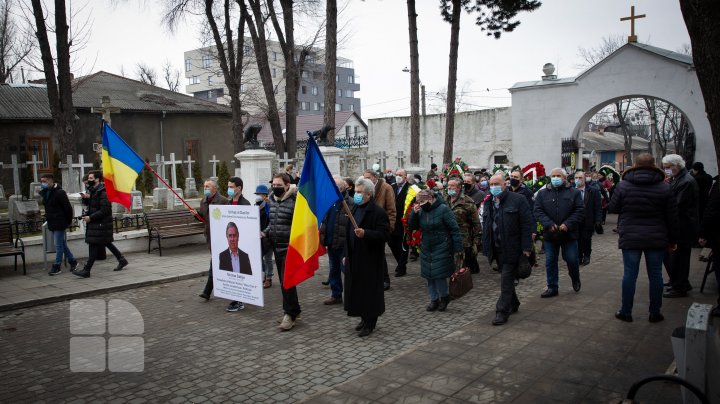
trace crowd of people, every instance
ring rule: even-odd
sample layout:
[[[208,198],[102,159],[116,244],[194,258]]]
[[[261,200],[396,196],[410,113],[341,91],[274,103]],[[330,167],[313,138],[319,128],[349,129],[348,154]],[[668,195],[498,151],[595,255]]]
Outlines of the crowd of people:
[[[561,256],[566,263],[573,292],[581,292],[581,267],[590,264],[593,233],[603,234],[607,212],[618,214],[616,232],[623,259],[622,300],[614,317],[630,323],[641,258],[644,254],[649,282],[649,322],[662,321],[662,298],[684,298],[692,289],[689,279],[691,252],[694,247],[720,248],[720,176],[712,178],[698,161],[688,170],[681,156],[672,154],[663,157],[661,169],[650,154],[637,155],[634,165],[615,178],[602,172],[578,170],[570,175],[564,168],[553,168],[543,182],[518,169],[470,172],[457,163],[440,171],[434,163],[426,176],[410,175],[402,168],[381,173],[377,165],[355,180],[333,177],[343,199],[334,204],[320,225],[320,241],[328,253],[330,294],[324,305],[343,305],[349,316],[361,317],[356,329],[360,337],[371,335],[385,309],[384,294],[392,286],[384,248],[387,244],[395,261],[394,277],[406,277],[408,260],[420,259],[420,275],[426,282],[429,301],[425,310],[445,312],[450,304],[449,277],[462,266],[477,274],[480,270],[478,254],[486,256],[490,267],[500,273],[500,291],[492,324],[503,325],[521,307],[516,291],[519,265],[536,265],[538,255],[544,254],[546,287],[540,297],[549,299],[561,294],[558,263]],[[63,258],[67,259],[73,275],[88,278],[94,262],[109,249],[118,260],[117,272],[129,264],[113,243],[111,210],[99,171],[92,171],[85,180],[88,192],[82,194],[86,209],[81,219],[86,222],[89,257],[82,270],[65,242],[65,233],[73,218],[67,196],[49,173],[41,176],[42,195],[57,254],[50,275],[59,275]],[[260,232],[264,289],[272,288],[274,272],[278,274],[284,313],[278,324],[283,331],[291,330],[300,318],[301,308],[296,287],[283,289],[283,276],[299,178],[291,165],[271,178],[270,185],[258,184],[254,190],[260,213]],[[195,213],[206,221],[205,238],[210,246],[209,216],[211,204],[252,205],[243,195],[243,179],[231,176],[227,185],[227,196],[221,195],[216,180],[206,179],[200,209]],[[212,270],[200,297],[209,301],[213,288]],[[233,313],[245,308],[242,302],[232,301],[225,310]],[[711,260],[720,285],[720,260]],[[720,317],[720,297],[712,313]],[[663,283],[662,266],[669,279]]]

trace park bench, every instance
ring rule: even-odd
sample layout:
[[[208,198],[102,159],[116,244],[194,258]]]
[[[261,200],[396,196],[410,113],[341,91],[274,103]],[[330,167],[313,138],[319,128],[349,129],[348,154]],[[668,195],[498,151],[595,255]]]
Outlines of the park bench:
[[[145,221],[148,231],[148,253],[152,253],[151,244],[153,240],[157,240],[160,256],[162,256],[162,251],[161,240],[196,235],[204,233],[204,223],[197,221],[193,215],[187,211],[158,211],[145,213]]]
[[[23,275],[26,275],[25,255],[24,244],[20,237],[15,238],[13,232],[13,226],[9,220],[10,219],[0,219],[0,257],[11,256],[15,256],[15,271],[17,271],[17,259],[19,255],[22,259],[23,263]],[[19,243],[20,247],[17,247]]]

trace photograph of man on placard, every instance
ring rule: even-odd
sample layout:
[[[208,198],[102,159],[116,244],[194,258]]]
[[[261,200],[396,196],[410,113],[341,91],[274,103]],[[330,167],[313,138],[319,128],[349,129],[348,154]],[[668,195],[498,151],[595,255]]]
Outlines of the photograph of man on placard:
[[[238,248],[239,232],[237,225],[233,222],[229,222],[226,228],[226,235],[228,243],[228,248],[219,254],[219,269],[221,270],[244,274],[248,275],[252,275],[252,270],[248,254]]]

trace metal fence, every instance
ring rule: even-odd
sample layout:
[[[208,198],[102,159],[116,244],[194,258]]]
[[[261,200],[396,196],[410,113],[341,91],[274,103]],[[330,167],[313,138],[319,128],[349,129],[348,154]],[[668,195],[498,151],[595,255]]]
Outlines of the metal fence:
[[[368,135],[362,135],[348,138],[335,138],[335,147],[343,149],[366,147],[368,146]],[[307,148],[308,141],[305,139],[296,141],[296,150],[303,150]],[[270,151],[275,151],[275,147],[274,142],[264,144],[263,149]]]
[[[122,217],[113,217],[113,229],[114,233],[118,233],[146,228],[145,218],[143,214],[135,214]],[[16,222],[12,223],[13,229],[13,234],[17,236],[24,237],[41,234],[42,226],[45,221],[45,217],[42,216],[38,219],[31,220],[20,222]],[[79,226],[79,221],[82,220],[81,217],[74,217],[71,223],[69,230],[74,232]]]

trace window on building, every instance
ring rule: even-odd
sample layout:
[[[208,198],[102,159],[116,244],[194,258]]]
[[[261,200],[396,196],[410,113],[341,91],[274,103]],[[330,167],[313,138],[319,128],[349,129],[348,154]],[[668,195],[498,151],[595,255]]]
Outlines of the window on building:
[[[357,138],[359,134],[359,128],[358,126],[354,126],[354,136]]]
[[[309,72],[307,71],[302,71],[302,78],[309,78],[310,76]]]
[[[189,139],[185,141],[185,151],[184,156],[190,156],[191,160],[195,160],[196,162],[200,161],[200,139]]]
[[[241,84],[240,88],[240,92],[243,93],[246,91],[246,86],[245,84]]]
[[[185,68],[186,72],[191,71],[191,61],[190,59],[186,59],[185,62]]]
[[[301,85],[301,94],[307,94],[307,87],[303,85],[302,87]]]
[[[354,83],[354,76],[352,75],[348,75],[347,78],[347,82],[350,83]]]
[[[52,141],[50,137],[29,137],[27,140],[27,160],[30,161],[34,154],[41,163],[37,166],[39,172],[52,172],[52,163],[51,159],[52,153]],[[60,181],[60,179],[56,179],[56,181]]]
[[[308,110],[308,103],[304,101],[302,102],[301,103],[301,110],[306,111],[304,110]]]
[[[507,155],[495,155],[494,158],[494,164],[507,164],[508,162],[508,160]]]
[[[335,111],[337,112],[341,111],[342,105],[338,103],[336,103],[335,106]]]
[[[318,111],[319,111],[320,107],[320,104],[317,102],[313,102],[313,110]]]
[[[275,51],[273,51],[273,61],[277,61],[278,59],[278,53]]]
[[[354,95],[352,90],[345,90],[345,96],[348,98],[353,98]]]
[[[195,84],[199,84],[199,76],[191,76],[188,80],[190,85]]]
[[[351,129],[351,127],[349,126],[345,126],[345,137],[348,138],[350,137]]]
[[[311,89],[311,94],[317,96],[318,94],[318,87],[314,86]]]
[[[203,55],[202,58],[202,64],[203,68],[209,68],[211,65],[211,56],[207,55]]]
[[[354,104],[349,104],[349,111],[353,111],[354,113]]]
[[[211,100],[216,98],[216,94],[215,90],[208,90],[207,95],[208,99]]]
[[[337,97],[340,98],[342,97],[342,91],[341,89],[337,89]]]
[[[336,74],[336,82],[339,82],[339,74]]]
[[[323,73],[321,72],[313,72],[313,79],[316,80],[322,80],[323,78]]]
[[[275,78],[277,77],[277,70],[276,68],[272,68],[272,77]]]
[[[244,46],[243,49],[243,55],[245,56],[249,56],[251,52],[251,47],[249,46]]]
[[[213,80],[212,75],[211,75],[207,77],[207,81],[209,87],[210,86],[213,84]]]

